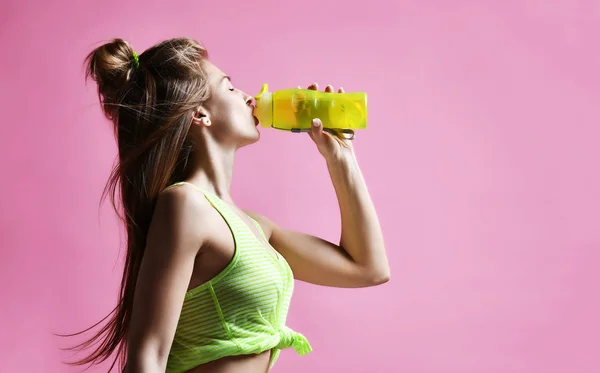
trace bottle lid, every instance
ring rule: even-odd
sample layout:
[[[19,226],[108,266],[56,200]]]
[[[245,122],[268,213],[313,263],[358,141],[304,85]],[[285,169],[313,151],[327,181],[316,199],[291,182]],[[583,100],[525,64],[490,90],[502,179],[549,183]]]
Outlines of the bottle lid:
[[[255,96],[256,104],[255,111],[255,115],[258,119],[262,127],[268,128],[272,127],[273,122],[272,101],[272,93],[268,91],[268,84],[266,83],[262,85],[261,90],[259,94]]]

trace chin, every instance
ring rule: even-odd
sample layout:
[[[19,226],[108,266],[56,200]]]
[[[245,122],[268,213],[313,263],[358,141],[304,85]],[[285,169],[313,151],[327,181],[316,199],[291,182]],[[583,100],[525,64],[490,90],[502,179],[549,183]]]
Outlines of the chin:
[[[256,128],[255,128],[253,133],[248,135],[243,138],[239,147],[242,147],[253,144],[259,141],[260,137],[260,131]]]
[[[253,143],[259,141],[261,136],[260,131],[259,132],[258,128],[255,128],[256,133],[255,134]]]

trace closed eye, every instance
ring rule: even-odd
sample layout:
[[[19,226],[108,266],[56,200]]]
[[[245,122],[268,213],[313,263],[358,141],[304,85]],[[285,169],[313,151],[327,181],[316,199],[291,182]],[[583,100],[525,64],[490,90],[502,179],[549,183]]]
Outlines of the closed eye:
[[[233,91],[236,89],[234,88],[230,88],[229,91]]]

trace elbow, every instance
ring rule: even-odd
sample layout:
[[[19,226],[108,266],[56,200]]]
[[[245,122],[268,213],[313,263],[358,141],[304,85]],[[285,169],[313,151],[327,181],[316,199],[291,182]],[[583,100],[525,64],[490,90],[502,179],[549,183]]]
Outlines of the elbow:
[[[166,367],[162,366],[159,364],[131,364],[128,362],[125,367],[122,373],[160,373],[165,372]]]
[[[370,272],[370,276],[369,274],[367,281],[368,281],[368,286],[376,286],[381,285],[387,283],[390,279],[390,272],[389,267],[385,268]]]
[[[166,359],[159,358],[157,354],[153,353],[144,353],[140,354],[136,354],[129,357],[125,366],[123,373],[155,373],[164,372],[166,368]]]
[[[373,278],[372,281],[372,286],[374,286],[381,285],[386,283],[390,280],[390,276],[389,271],[388,273],[382,274]]]

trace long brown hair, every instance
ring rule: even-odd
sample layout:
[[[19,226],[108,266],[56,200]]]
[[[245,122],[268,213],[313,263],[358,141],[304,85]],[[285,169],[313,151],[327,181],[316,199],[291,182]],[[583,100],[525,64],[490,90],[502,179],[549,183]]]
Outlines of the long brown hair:
[[[122,370],[127,358],[127,337],[132,310],[135,286],[146,243],[146,238],[158,195],[168,185],[185,179],[190,171],[188,162],[193,152],[189,131],[194,111],[198,106],[207,100],[210,94],[206,74],[202,68],[202,61],[208,58],[207,50],[193,38],[175,38],[159,43],[137,56],[129,44],[121,39],[115,39],[93,50],[85,59],[86,71],[86,80],[90,78],[97,82],[99,99],[105,116],[112,121],[118,145],[118,162],[112,171],[102,194],[101,201],[110,193],[113,208],[126,227],[127,247],[123,273],[117,305],[107,316],[86,330],[65,336],[75,336],[88,331],[108,319],[107,323],[91,338],[69,349],[80,351],[99,344],[87,357],[68,363],[72,365],[98,364],[107,360],[116,350],[117,354],[109,369],[111,371],[118,359]],[[121,202],[123,216],[119,212],[117,201]],[[120,187],[120,200],[115,194]]]

